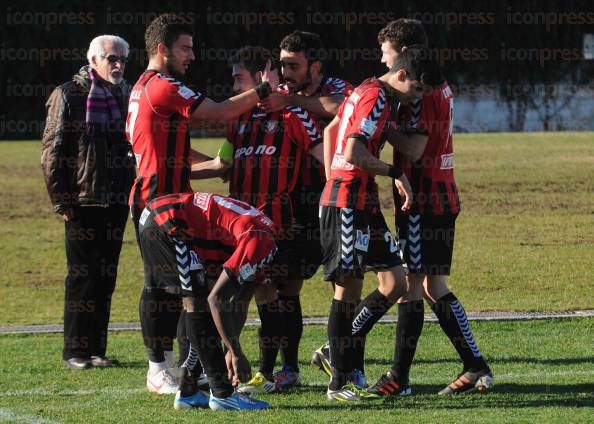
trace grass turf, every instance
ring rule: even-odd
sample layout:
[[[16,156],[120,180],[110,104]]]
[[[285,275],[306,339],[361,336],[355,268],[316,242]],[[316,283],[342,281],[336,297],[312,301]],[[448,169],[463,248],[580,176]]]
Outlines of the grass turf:
[[[457,222],[453,270],[449,284],[469,311],[513,310],[518,311],[568,310],[591,308],[592,256],[594,245],[594,181],[590,175],[594,164],[594,142],[592,133],[531,133],[527,134],[462,134],[456,136],[456,173],[463,210]],[[0,191],[3,197],[0,207],[2,274],[0,281],[0,325],[62,323],[65,265],[63,224],[51,210],[39,164],[40,142],[26,142],[0,142]],[[142,266],[129,222],[120,262],[118,282],[112,305],[112,322],[138,321],[137,304],[142,282]],[[303,291],[304,314],[308,316],[326,316],[332,290],[322,282],[319,274],[306,282]],[[391,194],[386,178],[380,178],[380,191],[387,221],[392,225]],[[226,185],[219,181],[193,181],[193,189],[226,193]],[[213,155],[222,140],[216,139],[193,140],[193,147]],[[376,279],[371,275],[366,281],[365,291],[371,291]],[[389,159],[391,148],[385,148],[384,159]]]
[[[144,389],[146,365],[140,334],[136,332],[118,332],[110,334],[109,353],[122,360],[122,367],[117,369],[74,371],[65,369],[60,362],[62,336],[58,334],[44,335],[0,336],[0,420],[10,418],[14,421],[75,423],[82,422],[105,423],[119,422],[144,423],[228,422],[235,419],[244,422],[406,422],[425,423],[558,422],[594,422],[594,371],[593,318],[520,322],[474,322],[472,326],[482,351],[488,359],[497,379],[495,390],[489,394],[452,397],[441,397],[434,394],[455,377],[460,367],[455,352],[437,324],[426,324],[411,374],[414,396],[392,402],[351,406],[326,401],[324,394],[327,381],[323,374],[302,362],[303,387],[289,393],[259,396],[273,405],[272,411],[217,413],[207,410],[175,411],[172,407],[173,395],[156,396]],[[389,368],[393,351],[394,325],[378,325],[369,336],[367,347],[367,375],[373,380]],[[306,361],[310,352],[326,339],[326,329],[321,326],[307,326],[301,345],[301,358]],[[257,359],[257,340],[255,328],[250,327],[243,334],[244,349],[251,360]]]

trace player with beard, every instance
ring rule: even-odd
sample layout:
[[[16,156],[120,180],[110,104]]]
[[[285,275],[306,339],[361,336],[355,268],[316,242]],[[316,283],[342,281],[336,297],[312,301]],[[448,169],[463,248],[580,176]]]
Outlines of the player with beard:
[[[445,80],[440,86],[425,93],[421,99],[402,106],[398,112],[397,121],[400,127],[411,133],[423,132],[429,134],[425,141],[395,147],[394,162],[399,164],[410,181],[413,190],[414,204],[407,214],[396,208],[396,221],[400,243],[409,274],[410,287],[423,286],[425,298],[438,318],[439,324],[450,340],[463,362],[463,370],[453,382],[440,391],[441,395],[489,391],[493,383],[493,375],[477,345],[469,325],[464,308],[446,284],[446,278],[450,273],[456,219],[460,210],[460,204],[453,171],[454,157],[452,140],[453,120],[453,93]],[[406,294],[398,303],[397,341],[393,365],[390,371],[382,376],[369,391],[384,396],[410,394],[409,381],[409,370],[423,323],[423,302],[408,302]],[[379,32],[378,39],[382,53],[382,61],[389,69],[408,49],[418,46],[427,46],[427,36],[420,21],[408,19],[400,19],[390,23]],[[416,329],[409,337],[405,333],[404,328],[407,322],[417,322]],[[400,205],[402,200],[399,194],[394,190],[395,205]]]
[[[140,77],[131,92],[127,120],[127,136],[132,146],[136,160],[137,174],[130,196],[131,213],[137,234],[140,213],[150,200],[162,195],[190,191],[190,168],[192,163],[206,159],[206,157],[191,149],[188,129],[209,120],[227,121],[250,109],[265,98],[272,91],[265,72],[263,76],[263,82],[253,89],[218,104],[202,94],[191,89],[180,81],[195,58],[193,51],[193,28],[178,15],[165,14],[158,17],[146,28],[145,39],[149,62],[147,69]],[[147,287],[142,292],[139,309],[143,337],[149,358],[149,369],[147,375],[147,386],[150,391],[161,393],[176,393],[177,381],[167,369],[173,365],[172,341],[175,337],[181,306],[179,294],[171,287],[166,290]]]
[[[268,112],[274,112],[290,106],[296,106],[308,111],[320,129],[333,119],[346,96],[350,95],[353,88],[350,83],[339,78],[325,76],[322,72],[323,47],[319,35],[311,32],[296,30],[282,39],[280,43],[280,58],[282,75],[285,83],[279,86],[279,90],[263,101],[261,106]],[[300,258],[300,268],[279,291],[279,298],[287,325],[287,343],[281,350],[283,361],[282,370],[276,374],[277,381],[283,381],[288,388],[299,380],[298,355],[299,345],[303,329],[300,293],[304,281],[312,277],[321,265],[321,251],[319,231],[319,201],[326,179],[323,165],[308,153],[302,163],[299,182],[294,198],[297,222],[305,229],[300,233],[304,250]]]
[[[259,107],[241,115],[228,131],[227,140],[215,160],[196,165],[193,170],[205,172],[206,177],[220,175],[230,169],[230,196],[246,202],[265,212],[281,230],[278,242],[279,250],[273,268],[274,285],[260,287],[256,293],[256,301],[262,325],[259,333],[260,349],[260,368],[254,378],[238,390],[251,393],[283,391],[300,383],[298,368],[298,345],[302,327],[301,309],[298,295],[303,281],[294,281],[303,271],[305,261],[302,254],[310,248],[302,226],[295,225],[299,206],[294,203],[295,193],[303,167],[301,165],[308,155],[322,161],[321,136],[309,114],[301,108],[290,106],[279,111],[266,113]],[[233,91],[240,94],[258,84],[267,61],[272,55],[262,47],[244,46],[230,60],[234,82]],[[279,347],[283,355],[283,369],[272,375]],[[296,290],[291,298],[285,294],[287,289]]]

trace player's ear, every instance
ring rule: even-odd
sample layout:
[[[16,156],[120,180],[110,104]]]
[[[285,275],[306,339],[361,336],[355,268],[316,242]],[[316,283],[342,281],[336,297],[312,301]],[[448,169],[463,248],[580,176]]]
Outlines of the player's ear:
[[[405,82],[405,81],[407,78],[407,74],[405,70],[403,69],[399,69],[396,73],[395,75],[399,83],[400,82]]]
[[[160,42],[157,45],[157,53],[162,56],[167,56],[168,54],[168,49],[165,44],[166,43]]]
[[[262,81],[263,71],[258,71],[253,74],[254,80],[256,84],[260,84]]]
[[[320,60],[316,60],[310,65],[312,74],[319,74],[321,70],[321,62]]]

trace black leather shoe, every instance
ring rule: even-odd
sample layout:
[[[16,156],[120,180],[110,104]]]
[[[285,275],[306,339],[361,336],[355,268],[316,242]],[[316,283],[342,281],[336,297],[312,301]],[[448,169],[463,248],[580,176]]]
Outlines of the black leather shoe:
[[[86,369],[92,367],[91,360],[92,359],[86,358],[73,357],[63,361],[68,368],[73,369]]]
[[[92,366],[95,367],[115,367],[120,365],[119,361],[117,359],[105,357],[106,356],[91,356],[91,360],[90,361]]]

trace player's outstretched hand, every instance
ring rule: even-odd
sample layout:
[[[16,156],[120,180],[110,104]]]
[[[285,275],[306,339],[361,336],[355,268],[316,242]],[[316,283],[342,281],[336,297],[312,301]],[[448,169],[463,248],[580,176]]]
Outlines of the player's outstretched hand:
[[[268,82],[271,87],[273,92],[276,92],[279,84],[279,80],[278,69],[272,69],[272,64],[270,60],[268,60],[265,67],[264,71],[262,75],[262,82]]]
[[[268,113],[277,111],[282,109],[288,106],[288,95],[281,93],[273,92],[265,99],[261,102],[260,106]]]
[[[399,194],[403,200],[403,204],[401,208],[402,212],[408,212],[412,204],[413,197],[412,194],[412,189],[408,180],[406,176],[404,174],[399,178],[394,180],[394,183],[397,189]]]

